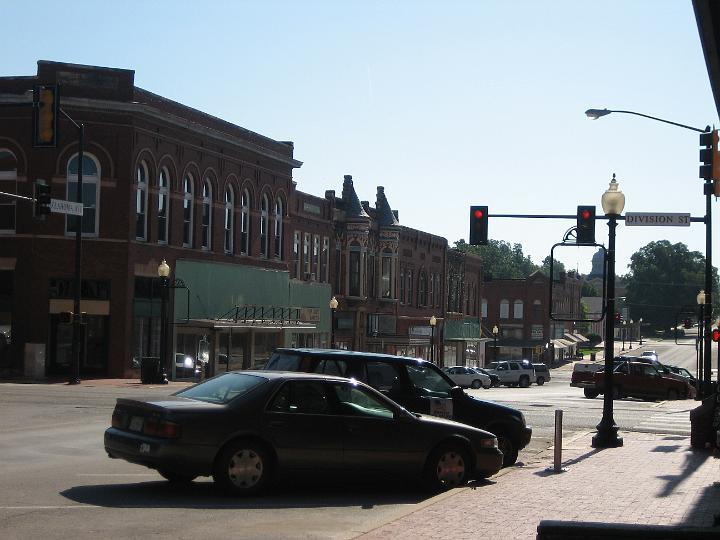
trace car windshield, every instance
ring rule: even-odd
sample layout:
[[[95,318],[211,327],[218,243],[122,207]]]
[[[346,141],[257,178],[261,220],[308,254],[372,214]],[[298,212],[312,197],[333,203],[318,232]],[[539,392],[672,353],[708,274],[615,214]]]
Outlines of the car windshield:
[[[189,388],[176,392],[174,395],[206,402],[224,404],[262,384],[268,381],[265,377],[240,373],[226,373],[205,381]]]
[[[444,378],[440,371],[432,368],[426,365],[407,365],[407,371],[408,375],[413,385],[421,391],[422,395],[433,397],[441,397],[445,398],[450,397],[450,390],[453,385]]]

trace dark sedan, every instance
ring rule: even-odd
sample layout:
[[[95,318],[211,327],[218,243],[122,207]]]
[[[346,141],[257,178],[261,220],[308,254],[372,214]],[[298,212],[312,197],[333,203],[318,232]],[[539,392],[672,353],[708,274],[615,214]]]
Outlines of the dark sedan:
[[[109,456],[153,468],[171,482],[188,482],[199,476],[212,476],[217,486],[228,493],[238,495],[258,493],[275,477],[294,472],[334,475],[348,473],[378,472],[421,479],[431,489],[444,489],[460,485],[471,479],[490,477],[501,469],[503,457],[494,434],[453,421],[411,413],[369,386],[352,379],[301,373],[242,371],[223,374],[169,396],[143,399],[118,399],[112,418],[112,426],[105,431],[105,448]]]

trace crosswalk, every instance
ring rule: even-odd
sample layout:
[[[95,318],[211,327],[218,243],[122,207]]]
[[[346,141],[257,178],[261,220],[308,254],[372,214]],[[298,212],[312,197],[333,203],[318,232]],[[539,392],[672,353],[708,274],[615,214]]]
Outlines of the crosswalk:
[[[663,433],[687,436],[690,436],[690,423],[689,410],[678,410],[674,411],[664,411],[653,414],[639,424],[633,427],[634,431],[658,433]]]

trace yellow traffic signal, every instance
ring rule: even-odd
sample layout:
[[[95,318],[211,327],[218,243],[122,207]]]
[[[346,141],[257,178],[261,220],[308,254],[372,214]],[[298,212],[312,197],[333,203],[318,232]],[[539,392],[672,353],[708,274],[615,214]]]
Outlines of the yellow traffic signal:
[[[57,119],[59,107],[58,98],[57,86],[53,85],[37,85],[34,90],[34,110],[33,118],[34,132],[33,142],[35,147],[55,147],[57,139]]]

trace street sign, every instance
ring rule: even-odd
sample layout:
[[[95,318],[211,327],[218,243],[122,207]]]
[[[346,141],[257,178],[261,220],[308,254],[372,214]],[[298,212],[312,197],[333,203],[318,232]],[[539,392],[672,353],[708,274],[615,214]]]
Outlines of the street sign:
[[[625,226],[690,226],[691,222],[690,213],[633,213],[627,212],[625,215]]]
[[[83,216],[83,204],[81,203],[58,199],[51,199],[50,204],[50,211],[54,213],[71,214],[69,215]]]

